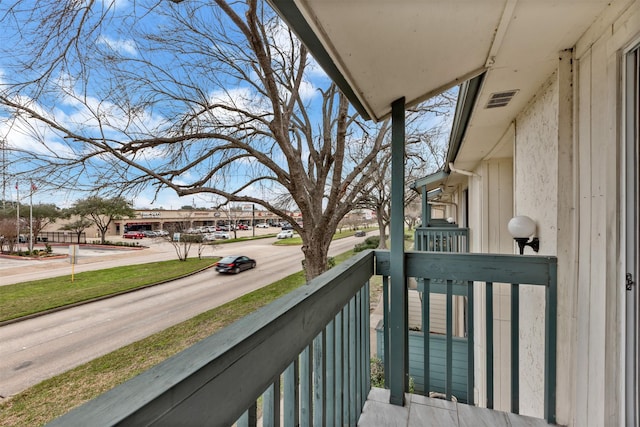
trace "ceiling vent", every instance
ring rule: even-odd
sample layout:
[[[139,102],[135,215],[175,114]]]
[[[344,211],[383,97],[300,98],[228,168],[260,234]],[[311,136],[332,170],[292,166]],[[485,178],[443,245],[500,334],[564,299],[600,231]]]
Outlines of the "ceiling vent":
[[[510,90],[508,91],[498,92],[491,94],[486,106],[487,109],[492,108],[504,107],[509,103],[519,90]]]

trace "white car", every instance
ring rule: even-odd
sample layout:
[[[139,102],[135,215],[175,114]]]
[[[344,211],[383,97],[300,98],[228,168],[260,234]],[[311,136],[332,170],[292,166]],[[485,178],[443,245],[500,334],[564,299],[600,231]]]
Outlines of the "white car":
[[[230,239],[230,234],[226,232],[223,232],[219,231],[214,233],[213,234],[216,240],[217,239]]]
[[[270,226],[266,223],[259,223],[254,227],[259,228],[267,228]]]
[[[277,239],[293,238],[293,231],[291,230],[283,230],[277,234]]]

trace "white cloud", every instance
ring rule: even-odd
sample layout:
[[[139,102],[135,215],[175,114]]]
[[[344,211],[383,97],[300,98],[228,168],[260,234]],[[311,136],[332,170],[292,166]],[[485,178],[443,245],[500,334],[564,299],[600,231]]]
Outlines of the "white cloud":
[[[111,49],[117,52],[122,54],[137,55],[137,47],[134,41],[130,39],[126,40],[122,39],[114,39],[105,35],[101,35],[98,39],[98,43],[108,46]]]
[[[307,102],[314,98],[314,97],[319,95],[317,88],[312,82],[308,81],[302,81],[299,92],[301,98],[303,102]]]

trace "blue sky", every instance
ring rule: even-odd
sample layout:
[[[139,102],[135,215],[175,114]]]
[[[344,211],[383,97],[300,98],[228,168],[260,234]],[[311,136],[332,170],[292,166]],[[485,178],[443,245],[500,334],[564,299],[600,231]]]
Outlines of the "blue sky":
[[[55,76],[58,92],[33,105],[34,110],[41,112],[72,128],[82,127],[87,132],[103,132],[108,137],[123,139],[124,135],[119,129],[126,128],[131,135],[144,134],[144,127],[169,127],[172,123],[172,114],[177,113],[169,106],[165,109],[141,109],[132,123],[125,122],[129,119],[118,111],[118,105],[101,96],[108,89],[106,81],[100,79],[100,70],[98,66],[86,91],[72,67],[67,73],[59,72]],[[95,49],[137,60],[144,60],[152,55],[156,63],[168,68],[178,77],[181,73],[197,73],[198,67],[184,68],[175,66],[176,62],[168,53],[156,53],[144,49],[144,43],[132,37],[125,18],[135,3],[131,0],[117,0],[111,13],[112,21],[96,39]],[[52,154],[63,155],[69,152],[70,146],[54,132],[32,120],[21,122],[3,120],[0,111],[0,135],[9,149],[16,148],[42,157]],[[157,195],[151,188],[132,197],[135,208],[157,208],[174,209],[184,205],[194,205],[198,207],[210,207],[222,201],[206,194],[178,198],[173,190],[161,190]],[[206,88],[208,100],[224,103],[245,105],[249,109],[259,110],[259,105],[251,104],[256,101],[255,92],[250,86],[239,81],[226,80]],[[36,182],[38,189],[33,195],[34,202],[53,203],[61,207],[68,207],[77,199],[87,196],[77,192],[74,185],[62,191],[48,189],[45,182]],[[312,63],[308,71],[301,95],[304,101],[312,104],[320,99],[318,88],[327,86],[328,78],[316,64]],[[13,161],[13,155],[10,150],[4,173],[9,183],[5,188],[7,200],[16,200],[14,174],[28,170],[29,164],[18,164]],[[0,54],[0,87],[16,78],[9,66],[18,58]],[[163,162],[167,153],[151,148],[144,153],[142,161],[151,168]],[[104,112],[109,115],[110,127],[98,129],[96,119],[92,117],[91,110]],[[160,31],[166,23],[156,15],[140,21],[138,25],[148,25]],[[0,36],[0,45],[9,46],[16,41],[15,34],[23,23],[17,23],[14,35],[5,28],[5,34]],[[28,195],[30,185],[27,177],[19,180],[21,199]],[[247,179],[239,168],[236,175],[230,175],[227,179],[241,181]],[[46,147],[32,137],[35,132],[46,142]],[[192,174],[187,171],[179,179],[188,180]],[[137,93],[133,90],[128,95],[136,102]],[[246,192],[259,191],[255,188],[246,188]],[[99,167],[99,158],[92,167]],[[23,26],[21,30],[25,33],[27,28]],[[102,0],[106,5],[112,2]],[[285,37],[284,32],[278,34]]]
[[[33,106],[36,110],[45,112],[60,122],[72,128],[82,122],[85,128],[95,125],[95,120],[79,99],[84,99],[89,107],[111,112],[110,121],[115,124],[112,129],[107,129],[107,134],[116,138],[122,137],[114,128],[126,126],[119,121],[126,121],[126,117],[118,115],[116,106],[101,98],[99,94],[101,87],[90,88],[86,94],[81,92],[80,84],[75,76],[59,74],[55,77],[67,94],[60,96],[48,105],[40,103]],[[69,152],[69,146],[54,133],[35,121],[30,120],[25,123],[10,121],[0,122],[0,135],[9,149],[16,148],[43,156],[54,152],[58,154]],[[136,208],[156,207],[173,208],[188,205],[210,207],[220,201],[206,194],[179,198],[173,190],[162,190],[157,194],[150,189],[132,197]],[[149,53],[140,51],[139,42],[126,36],[126,26],[119,27],[115,24],[97,38],[98,49],[111,50],[115,54],[136,58],[148,57]],[[220,88],[213,87],[208,95],[210,99],[221,102],[241,104],[249,102],[252,97],[250,86],[231,83],[230,87]],[[58,206],[65,207],[70,205],[79,197],[86,197],[71,188],[64,191],[53,191],[48,189],[46,183],[38,183],[38,189],[33,195],[34,202],[55,202]],[[24,178],[20,180],[12,179],[16,172],[28,170],[29,165],[17,165],[10,150],[4,173],[11,184],[5,187],[7,199],[16,200],[15,181],[19,183],[21,198],[29,193],[29,182]],[[326,85],[327,78],[319,67],[312,65],[301,94],[306,101],[312,102],[318,97],[317,84]],[[169,112],[145,110],[140,112],[137,122],[152,127],[170,121]],[[10,81],[11,72],[7,67],[14,58],[0,55],[0,84]],[[114,17],[125,16],[132,10],[133,2],[126,0],[115,1]],[[146,150],[145,161],[151,166],[162,159],[163,153],[153,150]],[[154,55],[154,61],[170,66],[171,58],[160,55]],[[46,147],[31,136],[35,130],[46,142]],[[163,25],[155,15],[152,24],[159,27]],[[186,181],[191,177],[187,172],[182,178]],[[6,32],[1,38],[11,38]],[[93,80],[91,84],[99,84],[99,80]],[[129,128],[135,134],[135,129]]]

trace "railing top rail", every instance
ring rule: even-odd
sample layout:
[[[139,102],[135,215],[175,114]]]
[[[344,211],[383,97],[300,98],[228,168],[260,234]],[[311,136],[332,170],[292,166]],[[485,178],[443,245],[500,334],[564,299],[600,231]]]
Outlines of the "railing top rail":
[[[453,233],[457,232],[468,233],[469,229],[465,227],[445,226],[431,226],[427,227],[416,227],[415,229],[416,231],[425,232],[433,231],[434,232],[448,232]]]
[[[184,425],[207,416],[218,425],[231,425],[296,357],[346,304],[372,275],[374,262],[373,251],[364,251],[281,298],[190,347],[182,352],[67,414],[51,422],[50,426],[114,425],[121,423],[132,425]]]
[[[550,256],[538,256],[470,253],[434,252],[407,252],[405,259],[407,277],[416,277],[428,279],[447,279],[461,281],[479,281],[501,283],[512,283],[549,286],[555,284],[555,274],[557,263],[556,257]],[[376,250],[376,274],[386,276],[390,275],[390,257],[388,251]]]

